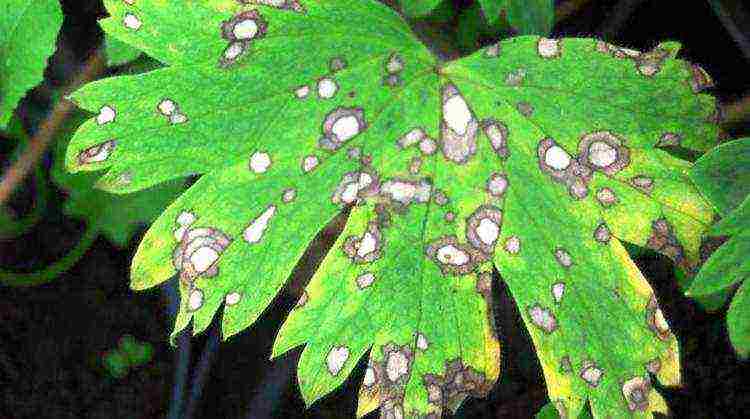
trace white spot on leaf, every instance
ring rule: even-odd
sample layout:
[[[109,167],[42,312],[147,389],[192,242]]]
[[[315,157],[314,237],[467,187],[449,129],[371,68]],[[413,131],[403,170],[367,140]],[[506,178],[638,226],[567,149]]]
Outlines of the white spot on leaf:
[[[241,294],[237,292],[234,292],[227,294],[225,298],[225,304],[228,306],[236,305],[240,301],[241,297]]]
[[[97,125],[103,125],[114,121],[116,117],[116,113],[115,109],[109,106],[103,106],[100,111],[97,117]]]
[[[126,13],[123,19],[123,23],[126,28],[136,31],[140,29],[142,25],[142,22],[139,17],[131,13]]]
[[[252,171],[259,174],[266,172],[271,165],[271,159],[268,153],[264,152],[256,152],[251,156],[250,163],[250,167]]]
[[[276,205],[270,205],[267,209],[246,228],[243,233],[243,239],[250,244],[254,244],[260,242],[270,220],[276,212]]]
[[[318,81],[317,87],[318,91],[318,96],[323,99],[329,99],[334,97],[338,91],[339,87],[335,80],[327,77]]]
[[[349,351],[347,347],[343,346],[333,347],[329,353],[326,359],[328,370],[331,375],[336,376],[341,370],[349,357]]]

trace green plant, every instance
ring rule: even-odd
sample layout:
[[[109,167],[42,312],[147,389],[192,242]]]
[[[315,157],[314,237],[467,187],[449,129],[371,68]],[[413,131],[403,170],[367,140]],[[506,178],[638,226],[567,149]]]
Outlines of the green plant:
[[[725,236],[727,240],[704,264],[687,291],[688,295],[699,297],[738,288],[727,313],[727,324],[730,338],[738,354],[746,358],[750,351],[750,291],[745,280],[750,273],[750,183],[750,139],[746,138],[720,145],[699,159],[691,170],[691,177],[704,195],[714,206],[723,218],[707,232],[712,236]]]
[[[506,281],[531,335],[546,378],[553,409],[562,417],[586,415],[588,403],[594,418],[667,411],[665,402],[653,387],[649,373],[668,386],[680,384],[679,348],[652,290],[624,248],[623,242],[660,251],[691,276],[699,266],[699,242],[711,223],[713,210],[688,180],[692,164],[669,153],[670,146],[704,152],[717,143],[720,116],[714,98],[702,92],[712,81],[702,68],[676,58],[681,45],[667,41],[644,53],[593,39],[522,36],[501,41],[458,60],[443,62],[413,35],[406,21],[390,8],[373,1],[234,1],[174,2],[106,0],[110,17],[101,21],[111,48],[135,48],[111,55],[113,65],[131,61],[142,52],[165,65],[146,73],[95,80],[71,95],[69,100],[94,115],[80,126],[67,148],[66,167],[73,172],[106,171],[105,175],[76,174],[115,196],[166,186],[193,174],[202,176],[161,214],[146,234],[133,261],[131,287],[141,291],[179,275],[181,304],[171,337],[192,325],[193,334],[204,332],[220,309],[224,340],[251,326],[281,289],[301,255],[323,226],[343,211],[348,218],[343,232],[313,277],[275,341],[273,357],[305,344],[297,372],[304,401],[311,404],[340,385],[367,352],[370,358],[359,397],[359,415],[380,407],[384,417],[439,416],[443,410],[455,411],[466,397],[486,395],[499,375],[500,344],[491,319],[493,277]],[[554,12],[548,0],[531,9],[526,2],[481,1],[466,19],[491,33],[506,24],[520,33],[548,34]],[[403,11],[412,18],[439,11],[440,1],[404,2]],[[478,42],[477,31],[466,30],[463,48]],[[72,202],[70,212],[95,219],[84,204],[79,211]],[[122,228],[122,215],[109,221]]]

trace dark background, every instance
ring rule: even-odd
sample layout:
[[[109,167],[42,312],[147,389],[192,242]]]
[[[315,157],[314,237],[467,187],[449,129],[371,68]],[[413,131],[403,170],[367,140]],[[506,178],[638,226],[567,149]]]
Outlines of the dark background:
[[[167,415],[180,365],[196,375],[208,365],[202,395],[188,406],[194,417],[239,418],[287,417],[352,418],[356,407],[356,384],[362,380],[363,368],[359,368],[341,389],[305,411],[296,387],[293,368],[300,350],[272,363],[267,359],[276,332],[295,300],[300,285],[305,283],[341,228],[341,217],[323,232],[300,263],[292,281],[257,324],[224,344],[216,345],[215,332],[193,338],[189,353],[186,339],[180,339],[181,354],[191,362],[179,364],[177,353],[166,341],[171,328],[167,286],[136,294],[128,289],[128,266],[142,232],[123,250],[100,237],[75,266],[50,284],[31,288],[0,288],[0,418],[159,418]],[[750,68],[740,49],[706,1],[602,1],[592,0],[555,26],[554,36],[603,36],[609,41],[636,49],[649,49],[664,39],[683,42],[682,57],[703,65],[716,81],[715,93],[723,104],[731,103],[750,93]],[[737,360],[725,333],[724,310],[709,314],[677,290],[671,262],[662,257],[645,252],[636,261],[652,285],[680,343],[684,387],[662,390],[676,418],[747,417],[750,410],[749,362]],[[543,376],[515,305],[499,279],[495,309],[502,346],[501,380],[487,399],[467,401],[458,413],[461,418],[529,418],[547,402]],[[19,112],[28,128],[34,130],[49,104],[51,93],[71,80],[103,40],[95,20],[106,15],[99,1],[62,0],[65,18],[57,52],[46,74],[45,82],[25,99]],[[61,213],[62,192],[58,192],[41,223],[20,239],[0,242],[0,264],[4,269],[29,270],[49,264],[74,247],[84,228],[81,220],[66,219]],[[119,379],[109,377],[102,365],[102,354],[113,348],[125,333],[154,346],[154,359]],[[31,180],[14,197],[10,207],[22,214],[34,205]],[[734,137],[749,134],[747,119],[726,127]],[[445,24],[423,23],[445,33],[455,30],[455,21]],[[8,141],[0,141],[3,162],[12,150]],[[750,21],[736,16],[740,28],[750,28]],[[455,7],[468,7],[470,1],[455,1]],[[189,386],[183,397],[189,399]],[[49,165],[49,156],[41,164]]]

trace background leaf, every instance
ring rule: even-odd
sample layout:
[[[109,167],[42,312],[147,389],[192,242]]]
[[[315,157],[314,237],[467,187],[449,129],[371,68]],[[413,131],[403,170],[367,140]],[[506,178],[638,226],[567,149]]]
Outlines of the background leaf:
[[[47,64],[47,58],[54,52],[57,35],[62,22],[62,14],[58,0],[5,0],[0,3],[0,130],[7,125],[19,100],[25,95],[27,91],[42,81],[44,70]]]
[[[424,16],[429,14],[437,8],[440,4],[442,0],[401,0],[401,7],[403,12],[406,16],[415,18]]]
[[[67,120],[55,143],[54,162],[50,172],[52,180],[61,188],[67,192],[67,197],[62,210],[69,216],[83,219],[93,225],[112,242],[120,247],[126,247],[134,232],[142,225],[151,223],[185,188],[183,179],[174,179],[138,192],[126,194],[110,194],[97,189],[96,182],[100,175],[95,173],[70,174],[64,168],[65,151],[73,133],[87,117],[84,113],[78,112]],[[127,173],[123,173],[120,181],[127,182]]]
[[[141,51],[109,35],[105,35],[105,50],[107,58],[107,66],[117,66],[129,63],[141,56]]]
[[[499,374],[499,344],[491,322],[492,271],[498,270],[519,306],[544,370],[551,400],[576,417],[588,401],[595,416],[621,416],[633,411],[665,411],[667,407],[648,379],[651,372],[665,385],[680,384],[678,344],[649,284],[630,259],[621,240],[660,251],[688,270],[697,264],[700,239],[713,213],[688,180],[690,165],[658,148],[667,138],[689,149],[707,150],[716,139],[715,100],[695,89],[696,68],[675,58],[680,45],[667,42],[648,52],[629,51],[592,39],[550,39],[527,36],[507,40],[458,61],[440,64],[413,35],[397,14],[377,2],[358,1],[286,3],[273,7],[210,1],[177,5],[143,0],[136,8],[119,1],[106,1],[111,17],[101,22],[105,30],[168,65],[143,75],[118,77],[91,83],[72,95],[76,104],[99,115],[81,125],[67,151],[66,164],[72,171],[108,170],[98,183],[110,191],[136,191],[189,173],[203,176],[159,217],[146,235],[132,264],[132,288],[148,289],[179,273],[182,302],[172,336],[192,323],[193,334],[206,329],[220,308],[224,339],[252,325],[279,291],[307,246],[325,224],[346,209],[351,211],[342,235],[326,257],[274,343],[275,357],[304,344],[297,375],[304,400],[311,404],[341,384],[361,357],[369,352],[369,364],[360,393],[359,415],[380,407],[384,416],[440,414],[457,408],[466,396],[486,395]]]
[[[709,257],[696,276],[686,293],[695,299],[717,292],[731,293],[733,286],[740,284],[727,312],[727,321],[730,339],[739,356],[747,357],[750,350],[750,322],[747,283],[746,279],[750,274],[750,188],[750,139],[745,138],[723,144],[712,150],[697,161],[691,173],[691,177],[700,190],[725,217],[712,227],[708,234],[715,236],[729,236],[728,240]]]
[[[494,26],[504,19],[507,19],[509,25],[516,30],[519,35],[548,35],[551,31],[554,25],[555,9],[553,0],[479,0],[478,2],[482,7],[490,25]]]

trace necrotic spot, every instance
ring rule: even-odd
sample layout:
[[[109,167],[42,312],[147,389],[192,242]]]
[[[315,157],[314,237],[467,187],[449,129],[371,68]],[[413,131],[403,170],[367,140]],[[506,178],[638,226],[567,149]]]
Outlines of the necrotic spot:
[[[537,44],[537,50],[539,55],[543,58],[548,59],[560,57],[562,48],[560,40],[545,38],[541,37]]]
[[[260,242],[267,227],[269,222],[276,212],[276,206],[270,204],[262,214],[252,221],[249,225],[243,232],[243,237],[246,242],[250,244],[254,244]]]
[[[330,99],[334,97],[338,91],[339,87],[334,79],[326,77],[319,80],[317,84],[318,96],[323,99]]]
[[[349,351],[347,347],[343,346],[338,346],[333,348],[332,348],[327,357],[326,360],[328,370],[331,375],[336,376],[341,370],[345,364],[349,357]]]
[[[465,164],[476,151],[476,137],[479,127],[478,121],[476,120],[463,97],[453,84],[448,84],[443,89],[443,104],[442,108],[443,114],[441,125],[442,145],[443,153],[447,159],[459,164]]]
[[[528,314],[531,319],[532,323],[537,327],[541,329],[546,333],[551,333],[555,331],[557,327],[557,322],[555,317],[550,310],[543,307],[537,304],[536,304],[528,308]]]
[[[79,165],[97,163],[105,161],[109,158],[116,145],[115,140],[110,140],[103,143],[88,148],[79,153],[78,160]]]
[[[598,170],[610,176],[612,176],[629,165],[630,161],[630,154],[628,148],[624,146],[625,140],[615,135],[609,131],[599,131],[584,135],[579,143],[579,160],[591,166],[594,170]]]
[[[557,248],[554,253],[557,261],[562,267],[569,268],[572,264],[572,259],[569,253],[565,249],[561,248]]]
[[[325,148],[335,150],[348,141],[363,132],[367,127],[365,120],[364,111],[362,108],[350,108],[340,107],[330,112],[326,117],[322,126],[323,137],[318,143]]]
[[[496,243],[500,233],[502,222],[502,213],[497,207],[486,205],[480,207],[467,219],[465,235],[468,242],[475,248],[487,255],[493,254]]]

